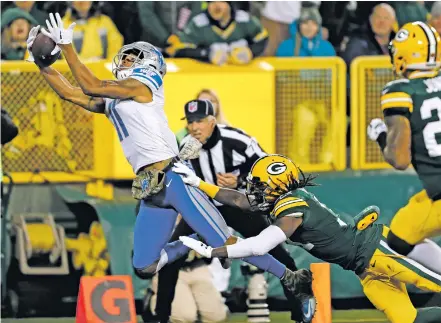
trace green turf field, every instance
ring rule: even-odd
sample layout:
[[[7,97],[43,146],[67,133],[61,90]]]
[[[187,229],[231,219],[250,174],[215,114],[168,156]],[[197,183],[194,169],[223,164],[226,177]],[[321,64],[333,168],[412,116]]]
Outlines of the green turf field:
[[[384,323],[388,322],[381,312],[373,310],[349,310],[347,311],[333,311],[333,323],[354,323],[361,322]],[[75,323],[75,318],[36,318],[34,319],[1,319],[1,323]],[[291,322],[289,318],[289,313],[285,312],[271,312],[271,322],[276,323],[280,323]],[[232,314],[227,322],[241,323],[239,322],[246,322],[246,314]],[[142,322],[141,318],[138,322]]]

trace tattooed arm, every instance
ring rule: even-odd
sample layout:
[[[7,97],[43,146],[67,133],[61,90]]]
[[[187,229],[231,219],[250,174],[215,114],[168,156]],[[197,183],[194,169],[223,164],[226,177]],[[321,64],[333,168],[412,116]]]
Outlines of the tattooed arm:
[[[73,49],[72,44],[64,45],[59,44],[61,49],[73,75],[84,93],[89,96],[96,97],[103,97],[117,99],[132,99],[141,103],[148,103],[153,101],[153,96],[151,90],[140,82],[134,79],[129,78],[127,79],[114,81],[108,80],[103,81],[96,77],[80,60],[77,54]]]
[[[68,101],[78,105],[89,111],[96,113],[104,113],[105,104],[103,99],[85,95],[80,87],[75,87],[60,73],[54,69],[50,67],[40,68],[40,72],[47,82],[60,98]]]
[[[249,211],[251,208],[248,199],[245,194],[235,190],[226,188],[220,188],[216,195],[214,197],[215,200],[225,205],[227,205]]]
[[[387,162],[395,168],[399,170],[405,170],[411,162],[411,132],[409,120],[405,116],[399,115],[385,116],[385,120],[388,130],[387,135],[386,146],[383,152],[384,157]]]

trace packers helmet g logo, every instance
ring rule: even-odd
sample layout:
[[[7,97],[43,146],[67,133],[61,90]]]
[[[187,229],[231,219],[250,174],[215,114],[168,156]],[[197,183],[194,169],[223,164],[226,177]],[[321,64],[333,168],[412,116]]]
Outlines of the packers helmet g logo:
[[[399,30],[395,37],[395,40],[399,42],[405,41],[407,38],[408,40],[409,34],[408,30],[404,29],[400,29],[402,30]]]
[[[287,168],[287,167],[284,163],[280,162],[273,162],[275,163],[271,163],[267,168],[267,172],[272,175],[278,175],[284,173]]]

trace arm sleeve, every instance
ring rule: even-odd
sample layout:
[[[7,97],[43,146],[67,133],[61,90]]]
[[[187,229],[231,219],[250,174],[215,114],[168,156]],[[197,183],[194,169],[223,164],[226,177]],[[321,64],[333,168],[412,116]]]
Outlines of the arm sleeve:
[[[266,254],[280,244],[286,241],[287,238],[285,234],[282,229],[275,225],[271,225],[262,231],[259,235],[242,240],[241,240],[234,244],[226,246],[229,259],[230,258],[239,258],[251,256],[258,256]]]
[[[288,39],[281,42],[276,51],[276,56],[279,57],[293,57],[294,55],[294,42],[292,39]]]
[[[390,82],[385,86],[381,94],[381,107],[384,117],[395,115],[402,115],[408,117],[413,110],[413,101],[408,88],[408,80],[404,79]]]
[[[261,55],[264,51],[268,40],[268,33],[267,31],[256,17],[251,17],[250,24],[251,33],[247,40],[249,44],[250,49],[253,53],[253,57],[257,57]]]
[[[326,41],[324,41],[323,48],[323,56],[327,57],[331,57],[336,56],[336,53],[334,48],[330,42]]]
[[[151,1],[141,1],[137,2],[139,17],[143,30],[149,34],[160,40],[161,46],[166,43],[169,36],[169,33],[163,24],[154,11],[155,2]]]

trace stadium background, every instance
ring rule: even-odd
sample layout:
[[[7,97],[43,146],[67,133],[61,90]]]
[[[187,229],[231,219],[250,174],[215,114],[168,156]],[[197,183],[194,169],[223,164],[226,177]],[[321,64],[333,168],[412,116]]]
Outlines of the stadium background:
[[[78,290],[78,282],[82,275],[101,276],[107,274],[132,276],[136,301],[142,301],[149,282],[139,280],[134,274],[131,265],[131,244],[135,202],[131,198],[129,186],[134,174],[123,156],[116,133],[104,116],[92,114],[60,100],[46,84],[33,65],[19,61],[1,62],[1,106],[7,110],[20,130],[19,136],[2,148],[3,186],[8,209],[2,216],[2,304],[6,313],[10,310],[3,301],[18,296],[20,301],[19,314],[28,316],[39,315],[33,308],[44,307],[48,300],[55,315],[71,312]],[[295,160],[304,171],[319,173],[319,187],[313,189],[324,203],[339,212],[349,221],[362,208],[371,204],[378,205],[382,211],[379,222],[389,223],[393,215],[421,186],[412,169],[398,173],[384,163],[378,147],[367,140],[365,128],[372,118],[381,116],[379,94],[385,83],[393,79],[389,60],[386,56],[358,57],[348,68],[341,58],[258,58],[245,67],[225,66],[221,68],[187,59],[167,59],[168,73],[165,79],[166,111],[172,130],[177,131],[183,127],[183,105],[202,88],[212,88],[218,92],[224,112],[230,123],[255,137],[267,152],[286,154]],[[51,214],[56,225],[63,228],[68,257],[66,265],[61,259],[55,265],[70,271],[69,275],[35,275],[31,267],[47,263],[48,255],[23,256],[17,248],[23,222],[46,219]],[[364,296],[355,275],[331,265],[332,300],[334,309],[373,308]],[[281,287],[273,277],[268,276],[270,304],[275,309],[283,309],[276,300],[284,298]],[[110,60],[86,64],[101,79],[112,79]],[[239,290],[247,285],[239,269],[239,261],[234,261],[229,290]],[[298,248],[289,246],[300,267],[319,261]],[[433,296],[410,289],[415,304],[422,306],[434,303]],[[37,237],[45,233],[44,228],[29,226],[34,245],[43,249],[48,242]],[[53,66],[62,72],[70,81],[74,81],[65,63],[58,62]],[[337,313],[342,322],[356,322],[349,314]],[[377,313],[370,311],[367,315],[371,321],[382,322]],[[274,321],[288,321],[284,314],[279,314]],[[346,113],[348,95],[350,99],[350,121]],[[355,313],[359,320],[365,314]],[[26,275],[23,268],[31,269]],[[347,135],[351,144],[347,146]]]

